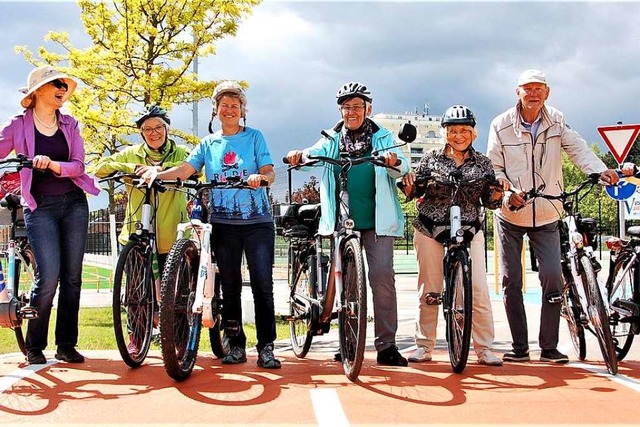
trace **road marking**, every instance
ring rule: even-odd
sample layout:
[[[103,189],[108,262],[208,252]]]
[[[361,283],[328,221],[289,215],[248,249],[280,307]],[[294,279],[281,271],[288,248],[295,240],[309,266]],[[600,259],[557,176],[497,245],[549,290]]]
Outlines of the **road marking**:
[[[598,375],[599,376],[605,377],[623,386],[633,390],[640,393],[640,381],[638,380],[619,373],[616,375],[612,375],[604,368],[598,367],[584,363],[579,362],[574,364],[573,361],[570,365],[583,369]]]
[[[313,407],[318,425],[321,427],[345,427],[349,426],[349,423],[337,394],[336,389],[326,388],[319,389],[312,389],[310,393]]]
[[[49,360],[46,364],[38,365],[29,365],[23,368],[20,368],[11,372],[4,376],[0,377],[0,394],[4,393],[5,391],[9,389],[15,384],[23,379],[32,375],[38,371],[45,368],[49,367],[58,363],[58,360]]]

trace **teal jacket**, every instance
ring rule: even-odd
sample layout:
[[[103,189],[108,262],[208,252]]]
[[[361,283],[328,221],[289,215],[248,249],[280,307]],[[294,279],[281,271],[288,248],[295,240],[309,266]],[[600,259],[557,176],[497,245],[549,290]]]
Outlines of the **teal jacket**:
[[[400,173],[388,168],[378,166],[374,166],[375,178],[375,231],[378,236],[385,236],[402,237],[404,233],[405,219],[398,198],[396,187],[396,180],[410,171],[410,163],[399,148],[393,148],[382,152],[391,151],[396,152],[401,163],[398,167]],[[331,235],[335,228],[336,204],[335,195],[336,181],[332,166],[324,164],[320,187],[320,197],[322,212],[318,232],[322,235]],[[343,125],[342,120],[333,128],[325,131],[331,138],[322,138],[313,145],[303,151],[304,155],[319,155],[339,159],[339,144],[340,132]],[[373,133],[372,144],[373,150],[378,150],[396,145],[394,134],[373,121]]]

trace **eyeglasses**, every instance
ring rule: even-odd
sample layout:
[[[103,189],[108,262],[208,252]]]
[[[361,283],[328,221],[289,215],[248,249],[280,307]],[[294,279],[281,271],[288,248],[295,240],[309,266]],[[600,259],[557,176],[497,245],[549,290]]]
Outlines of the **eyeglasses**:
[[[472,131],[468,129],[464,129],[454,130],[453,129],[447,131],[447,135],[453,137],[459,135],[468,136],[472,134]]]
[[[348,113],[352,111],[357,113],[365,108],[365,104],[361,104],[363,105],[342,106],[341,105],[340,110],[344,113]]]
[[[151,128],[142,128],[142,132],[147,135],[150,135],[155,132],[156,133],[160,134],[165,130],[165,126],[161,125],[158,125],[158,126]]]
[[[51,84],[57,88],[57,89],[61,89],[63,88],[66,90],[68,90],[68,84],[63,81],[59,79],[56,79],[48,83]]]

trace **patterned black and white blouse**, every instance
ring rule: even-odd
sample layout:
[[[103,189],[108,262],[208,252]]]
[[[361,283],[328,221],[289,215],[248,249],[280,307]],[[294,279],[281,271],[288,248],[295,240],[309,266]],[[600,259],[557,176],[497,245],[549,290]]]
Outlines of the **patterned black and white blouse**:
[[[469,157],[458,167],[455,161],[445,154],[445,148],[433,150],[424,155],[415,171],[417,180],[429,172],[436,179],[447,180],[450,173],[456,171],[460,174],[463,181],[490,176],[495,177],[491,162],[488,157],[469,147]],[[414,222],[414,228],[429,237],[433,238],[431,225],[449,225],[449,209],[454,191],[454,187],[431,182],[426,186],[424,194],[417,201],[418,216]],[[491,190],[487,181],[481,181],[475,184],[461,187],[458,197],[458,201],[461,211],[461,224],[481,224],[484,220],[484,208],[495,209],[501,206],[501,199],[494,201],[490,200],[493,190]]]

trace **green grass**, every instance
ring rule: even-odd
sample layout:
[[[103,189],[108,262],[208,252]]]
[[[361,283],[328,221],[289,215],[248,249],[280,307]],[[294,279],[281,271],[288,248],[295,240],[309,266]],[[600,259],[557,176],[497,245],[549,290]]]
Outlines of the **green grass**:
[[[79,342],[77,348],[81,350],[95,350],[112,349],[116,351],[117,347],[114,337],[111,307],[89,308],[82,307],[80,311],[79,318]],[[0,354],[18,352],[14,331],[7,328],[0,328]],[[54,332],[56,313],[56,308],[52,311],[48,337],[49,343],[48,350],[55,350],[55,336]],[[247,336],[247,348],[256,346],[255,324],[245,324],[244,329]],[[277,318],[277,335],[280,340],[289,337],[289,328],[288,323],[281,321]],[[203,352],[211,352],[208,330],[203,330],[199,349]],[[154,342],[152,349],[160,349],[159,344]],[[26,321],[22,326],[26,332]]]

